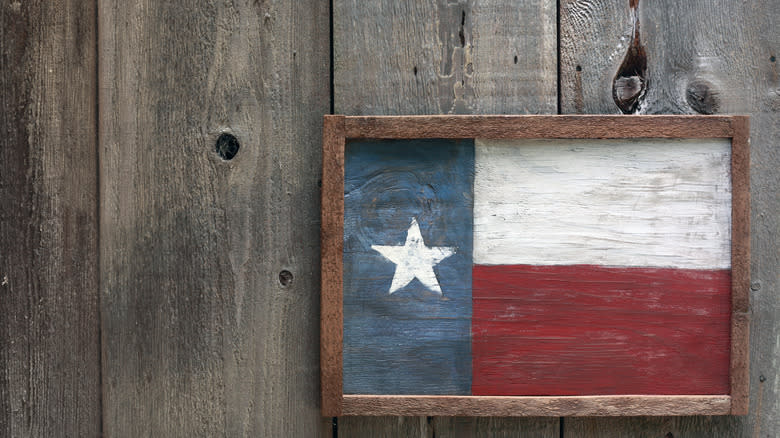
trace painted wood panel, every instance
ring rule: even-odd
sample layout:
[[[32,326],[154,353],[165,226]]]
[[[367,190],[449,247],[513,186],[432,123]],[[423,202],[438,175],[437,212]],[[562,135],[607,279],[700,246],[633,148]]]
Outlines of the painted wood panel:
[[[632,394],[675,395],[730,394],[729,378],[731,299],[731,276],[729,270],[709,270],[609,267],[587,265],[545,266],[516,265],[490,266],[474,266],[472,339],[473,365],[472,394],[477,395],[628,395]]]
[[[99,436],[101,432],[100,319],[98,300],[98,251],[96,109],[96,2],[66,1],[8,1],[0,3],[0,437],[51,436]]]
[[[474,188],[474,264],[542,264],[546,265],[583,264],[614,266],[672,267],[696,269],[721,269],[730,267],[731,249],[731,220],[730,143],[728,139],[685,140],[477,140]]]
[[[647,88],[643,102],[638,107],[640,113],[726,114],[731,113],[751,115],[751,203],[752,207],[751,282],[749,293],[751,298],[750,383],[750,412],[744,417],[717,418],[705,417],[565,420],[564,436],[705,436],[709,437],[772,436],[780,429],[780,410],[777,379],[780,320],[778,270],[778,217],[780,199],[777,195],[780,155],[775,147],[779,125],[777,48],[780,41],[777,25],[779,9],[776,4],[753,4],[724,1],[692,1],[683,3],[671,1],[640,1],[638,9],[642,43],[647,55]],[[629,2],[598,2],[567,0],[561,2],[561,103],[563,113],[611,113],[619,111],[613,101],[610,88],[625,54],[632,27]]]
[[[327,178],[343,178],[344,393],[357,403],[363,394],[512,396],[732,394],[731,325],[732,308],[731,169],[737,182],[744,176],[738,161],[733,165],[731,140],[650,140],[642,138],[618,140],[383,140],[347,141],[344,170],[334,168]],[[743,137],[734,139],[734,157],[742,156]],[[415,127],[420,118],[386,118]],[[474,247],[483,250],[471,259],[472,217]],[[745,219],[737,209],[734,228]],[[458,341],[472,345],[452,350]],[[688,118],[667,122],[686,125]],[[357,404],[347,414],[361,413]],[[629,133],[643,138],[645,130]],[[660,119],[642,118],[649,125]],[[472,276],[463,276],[473,264]],[[466,376],[451,374],[459,368]],[[454,330],[463,321],[465,330]]]
[[[506,114],[555,113],[557,108],[556,1],[534,0],[513,1],[503,0],[475,1],[471,0],[420,2],[334,0],[333,6],[334,113],[352,115],[389,114]],[[434,432],[441,437],[458,432],[451,422],[420,422],[416,418],[380,421],[375,419],[343,418],[339,425],[340,434],[361,429],[362,421],[370,422],[374,434],[398,436],[408,434],[406,427],[417,427],[422,437]],[[518,432],[538,433],[544,437],[557,422],[553,419],[535,421],[518,419],[506,421],[515,425]],[[490,436],[486,429],[476,428],[477,420],[473,420],[477,436]]]
[[[468,394],[471,386],[471,344],[470,340],[472,237],[471,231],[474,146],[472,140],[389,140],[348,142],[345,150],[344,215],[344,298],[343,389],[345,394]]]
[[[104,434],[111,436],[213,436],[314,437],[333,433],[320,416],[318,339],[319,177],[322,114],[329,112],[329,3],[320,1],[236,2],[174,2],[104,1],[99,5],[100,53],[101,295],[102,301]]]

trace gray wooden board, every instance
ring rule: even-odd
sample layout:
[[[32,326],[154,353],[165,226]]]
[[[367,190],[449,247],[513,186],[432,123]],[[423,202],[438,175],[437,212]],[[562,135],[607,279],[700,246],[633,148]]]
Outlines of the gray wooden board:
[[[617,114],[622,113],[613,100],[612,93],[613,80],[626,52],[631,35],[632,23],[627,0],[613,1],[599,1],[561,0],[560,5],[560,93],[561,113],[566,114],[591,113],[596,114]]]
[[[3,2],[0,12],[0,195],[0,437],[41,436],[98,436],[100,432],[100,346],[98,292],[98,250],[96,140],[96,53],[95,2],[69,0],[57,2],[35,1]]]
[[[96,2],[5,2],[0,29],[3,137],[0,141],[0,315],[0,434],[10,436],[94,436],[101,433],[98,304],[98,265],[102,297],[104,433],[109,436],[186,435],[314,436],[331,433],[329,420],[318,417],[318,188],[320,116],[328,111],[328,8],[326,2],[251,2],[239,5],[174,3],[154,5],[113,0],[101,3],[96,21]],[[565,419],[564,436],[773,436],[780,428],[777,364],[780,324],[778,271],[779,154],[776,150],[780,88],[777,63],[778,1],[757,5],[723,1],[667,2],[640,4],[641,39],[648,53],[648,88],[640,113],[749,113],[752,117],[753,275],[751,345],[751,410],[747,417]],[[334,5],[335,111],[348,114],[554,113],[556,107],[555,2],[547,0],[505,1],[411,2],[335,0]],[[610,89],[632,31],[628,2],[561,0],[561,112],[617,113]],[[340,418],[340,436],[447,436],[558,435],[555,419],[389,418]],[[225,129],[235,133],[242,147],[233,161],[223,161],[214,154],[214,140]],[[100,28],[100,162],[96,170],[95,24]],[[101,201],[99,212],[94,189],[99,172]],[[99,264],[97,213],[101,219]]]
[[[334,85],[334,113],[350,115],[431,114],[515,114],[555,113],[557,107],[556,2],[549,0],[504,0],[474,1],[399,2],[391,0],[335,0],[333,5]],[[459,430],[473,430],[472,436],[494,436],[490,428],[481,426],[486,420],[467,418],[457,423],[435,419],[430,423],[419,418],[400,419],[393,417],[370,418],[354,417],[339,419],[338,436],[431,436],[457,436]],[[503,429],[533,436],[558,436],[557,419],[506,419],[501,423]]]
[[[427,438],[431,436],[431,427],[427,417],[340,417],[338,421],[337,434],[338,438],[361,438],[365,437],[380,438],[411,437]]]
[[[104,373],[104,433],[109,436],[318,436],[331,433],[329,424],[321,420],[319,402],[319,178],[322,114],[329,112],[328,61],[328,3],[320,1],[300,1],[215,3],[178,1],[159,3],[109,0],[99,5],[100,53],[101,288]],[[224,160],[216,154],[215,141],[223,131],[235,135],[241,148],[231,161]]]
[[[641,113],[686,113],[751,114],[751,149],[752,245],[750,412],[745,417],[707,417],[596,419],[567,419],[564,424],[565,436],[668,436],[739,436],[774,437],[780,430],[780,395],[778,391],[778,339],[780,335],[780,262],[778,252],[780,245],[780,195],[780,157],[776,145],[780,129],[780,79],[777,59],[780,36],[777,25],[780,20],[780,3],[775,1],[754,5],[741,2],[699,0],[686,2],[665,1],[639,2],[640,35],[647,54],[647,92],[637,111]],[[611,83],[622,60],[631,28],[628,2],[613,3],[564,0],[561,4],[561,103],[563,113],[616,113],[618,109],[612,100]]]
[[[551,0],[497,0],[477,1],[471,0],[423,2],[401,2],[389,0],[334,0],[334,102],[336,113],[348,115],[431,114],[520,114],[555,113],[557,100],[556,25],[556,2]]]
[[[343,417],[338,419],[338,438],[360,438],[364,437],[381,438],[409,437],[466,438],[476,437],[507,438],[520,436],[527,437],[559,437],[558,421],[551,419],[526,418],[521,420],[515,418],[497,417],[482,417],[478,418],[468,417]]]
[[[433,436],[441,438],[459,438],[482,437],[500,438],[529,437],[559,437],[559,422],[554,419],[538,418],[527,418],[520,422],[517,418],[497,417],[484,417],[480,418],[458,417],[436,417],[429,421]]]

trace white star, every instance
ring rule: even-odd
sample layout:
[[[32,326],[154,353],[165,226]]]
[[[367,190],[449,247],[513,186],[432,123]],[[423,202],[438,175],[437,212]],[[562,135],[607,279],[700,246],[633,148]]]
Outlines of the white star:
[[[410,283],[415,277],[426,287],[442,296],[442,291],[433,269],[439,262],[455,253],[455,247],[429,247],[425,246],[416,218],[413,217],[404,246],[372,245],[372,249],[380,253],[386,258],[397,265],[389,292],[391,294]]]

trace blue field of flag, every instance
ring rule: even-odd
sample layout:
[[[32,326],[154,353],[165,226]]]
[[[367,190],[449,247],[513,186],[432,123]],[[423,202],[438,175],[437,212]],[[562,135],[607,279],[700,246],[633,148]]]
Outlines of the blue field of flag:
[[[344,238],[344,324],[343,377],[345,394],[468,394],[471,388],[471,323],[472,229],[474,150],[473,140],[438,140],[377,140],[348,142],[345,153]],[[394,254],[402,255],[411,244],[427,250],[422,259],[402,258],[416,263],[400,267],[391,260]]]

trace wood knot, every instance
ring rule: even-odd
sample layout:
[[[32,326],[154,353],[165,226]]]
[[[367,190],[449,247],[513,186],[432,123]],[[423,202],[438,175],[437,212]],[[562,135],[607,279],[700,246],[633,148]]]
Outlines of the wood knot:
[[[646,78],[647,65],[647,56],[640,38],[640,26],[638,10],[639,0],[631,0],[630,5],[633,18],[633,31],[630,45],[613,81],[613,100],[624,114],[631,114],[635,112],[645,94],[648,82]]]
[[[695,79],[688,84],[686,88],[686,100],[689,106],[695,111],[701,114],[714,114],[719,110],[720,104],[719,94],[712,83],[705,80]]]
[[[290,271],[286,270],[282,270],[279,274],[279,281],[282,286],[285,287],[289,286],[293,281],[293,275]]]
[[[230,133],[221,133],[215,143],[215,149],[218,155],[225,161],[232,160],[240,149],[240,145],[236,137]]]
[[[624,113],[629,114],[635,111],[639,103],[644,96],[646,88],[646,81],[640,76],[623,76],[615,78],[613,85],[613,97],[616,104]]]

